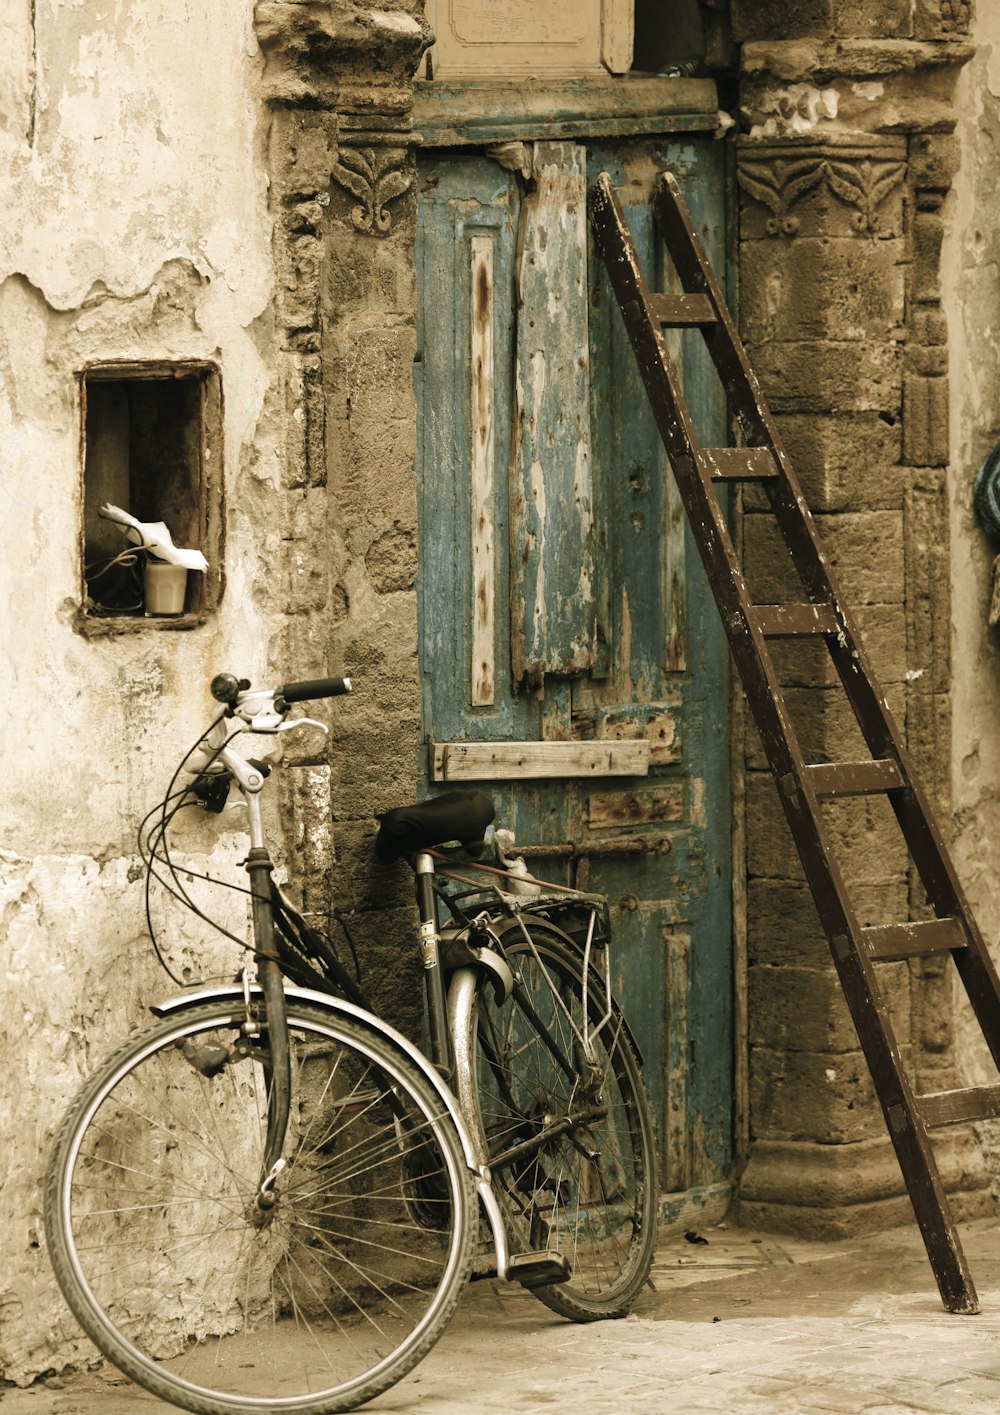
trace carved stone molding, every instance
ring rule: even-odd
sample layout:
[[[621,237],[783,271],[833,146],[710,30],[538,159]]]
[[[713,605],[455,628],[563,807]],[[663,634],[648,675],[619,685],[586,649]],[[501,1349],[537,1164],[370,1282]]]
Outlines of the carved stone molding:
[[[906,161],[875,161],[865,158],[859,164],[831,159],[824,162],[824,174],[829,188],[838,199],[856,209],[851,218],[852,225],[860,232],[875,232],[880,223],[879,208],[891,193],[903,183],[906,173]]]
[[[776,146],[747,144],[742,149],[737,174],[740,187],[753,200],[763,204],[771,213],[763,225],[768,235],[790,237],[800,232],[800,216],[791,210],[810,193],[831,195],[839,205],[850,208],[849,227],[860,234],[878,234],[883,224],[881,209],[891,194],[903,184],[906,174],[905,147],[901,144],[891,150],[852,145],[784,144]]]
[[[768,207],[772,214],[765,223],[768,234],[790,236],[795,235],[799,227],[799,219],[789,211],[793,205],[821,182],[824,175],[824,162],[814,157],[788,161],[780,158],[774,161],[743,161],[738,168],[738,183],[750,197]]]
[[[392,227],[393,215],[391,204],[413,187],[414,175],[406,147],[342,146],[331,172],[333,182],[359,200],[350,210],[351,221],[359,232],[381,236],[388,235]]]

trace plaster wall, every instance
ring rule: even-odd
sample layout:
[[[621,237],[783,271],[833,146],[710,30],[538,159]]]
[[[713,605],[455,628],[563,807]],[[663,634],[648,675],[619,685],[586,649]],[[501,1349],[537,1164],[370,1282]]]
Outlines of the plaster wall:
[[[210,716],[209,678],[224,667],[253,678],[309,676],[320,664],[271,663],[281,643],[280,597],[271,587],[283,531],[272,510],[285,411],[270,388],[273,344],[271,237],[256,94],[260,67],[251,7],[240,0],[136,0],[115,4],[76,0],[5,0],[0,51],[0,159],[5,195],[0,214],[0,569],[3,790],[0,794],[0,966],[5,1002],[0,1023],[0,1117],[4,1155],[0,1205],[0,1379],[22,1383],[87,1351],[56,1293],[42,1249],[41,1172],[51,1131],[86,1071],[143,1018],[144,1004],[174,990],[153,959],[144,930],[142,878],[134,844],[136,822],[162,795],[171,772]],[[88,639],[76,627],[81,591],[81,464],[77,372],[91,360],[213,359],[223,370],[227,584],[218,610],[190,632],[137,631]],[[173,909],[170,955],[176,969],[192,978],[231,971],[239,950]],[[177,846],[194,866],[228,874],[240,843],[238,815],[182,827]],[[244,927],[239,898],[215,892],[212,905],[237,932]]]
[[[975,55],[962,76],[958,101],[961,165],[956,182],[942,264],[944,303],[949,315],[952,370],[950,512],[952,596],[953,684],[952,790],[954,806],[954,847],[957,869],[996,962],[1000,960],[1000,873],[997,868],[997,842],[1000,838],[1000,637],[988,626],[994,557],[999,549],[980,527],[973,510],[972,482],[981,460],[1000,439],[1000,350],[995,333],[1000,325],[1000,233],[997,228],[996,166],[1000,152],[1000,10],[983,2],[976,7]],[[986,1083],[996,1079],[972,1022],[962,1023],[970,1082]],[[1000,1174],[1000,1134],[984,1135],[993,1157],[994,1174]]]

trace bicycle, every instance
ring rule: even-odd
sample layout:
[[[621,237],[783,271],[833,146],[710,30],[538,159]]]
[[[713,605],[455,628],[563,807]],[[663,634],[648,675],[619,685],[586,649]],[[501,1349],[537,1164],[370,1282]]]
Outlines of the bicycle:
[[[124,1042],[85,1083],[56,1133],[46,1175],[46,1230],[52,1266],[71,1311],[105,1357],[152,1394],[199,1415],[321,1415],[356,1408],[401,1379],[430,1349],[450,1320],[487,1240],[498,1279],[520,1282],[554,1310],[577,1321],[625,1314],[648,1277],[655,1239],[658,1190],[655,1145],[637,1049],[610,991],[608,916],[604,899],[513,880],[502,852],[482,854],[495,812],[481,792],[454,792],[383,815],[375,847],[383,862],[407,858],[414,870],[430,1055],[376,1015],[329,939],[309,924],[274,879],[259,800],[270,768],[229,745],[239,732],[274,734],[312,721],[286,718],[294,704],[350,692],[348,679],[322,679],[252,693],[248,681],[219,674],[211,691],[224,708],[182,763],[139,835],[150,873],[191,904],[165,840],[175,812],[193,803],[221,812],[233,788],[248,808],[250,913],[255,969],[215,987],[200,986],[152,1007],[157,1023]]]

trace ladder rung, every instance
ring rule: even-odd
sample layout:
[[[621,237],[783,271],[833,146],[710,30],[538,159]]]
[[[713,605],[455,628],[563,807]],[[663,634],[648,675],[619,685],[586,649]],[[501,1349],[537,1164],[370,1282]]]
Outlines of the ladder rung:
[[[960,1089],[921,1096],[917,1101],[927,1128],[1000,1117],[1000,1085],[995,1085]]]
[[[717,323],[717,315],[713,304],[709,296],[702,294],[653,294],[651,298],[652,312],[654,317],[661,325],[674,327],[697,326]]]
[[[829,798],[873,794],[900,787],[904,784],[897,765],[893,760],[881,759],[871,761],[808,765],[804,769],[804,777],[817,796]]]
[[[837,633],[840,627],[832,606],[824,604],[796,604],[792,605],[754,605],[752,611],[755,622],[765,637],[793,637]]]
[[[868,927],[861,930],[861,935],[870,957],[878,961],[899,961],[912,957],[929,955],[967,947],[966,938],[958,920],[954,918],[936,919]]]
[[[699,468],[715,481],[734,479],[749,480],[762,480],[773,479],[778,476],[778,469],[773,454],[769,448],[728,448],[703,448],[698,451],[696,458]]]

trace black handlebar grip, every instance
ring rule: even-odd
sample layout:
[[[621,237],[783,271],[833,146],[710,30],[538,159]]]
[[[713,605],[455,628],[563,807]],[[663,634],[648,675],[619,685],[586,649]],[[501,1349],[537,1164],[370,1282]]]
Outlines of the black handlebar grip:
[[[352,691],[350,678],[336,677],[314,680],[302,680],[284,684],[275,695],[276,699],[280,698],[289,704],[343,695]]]

